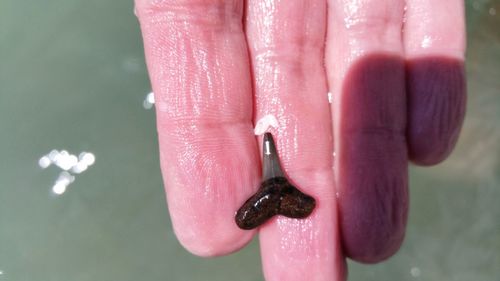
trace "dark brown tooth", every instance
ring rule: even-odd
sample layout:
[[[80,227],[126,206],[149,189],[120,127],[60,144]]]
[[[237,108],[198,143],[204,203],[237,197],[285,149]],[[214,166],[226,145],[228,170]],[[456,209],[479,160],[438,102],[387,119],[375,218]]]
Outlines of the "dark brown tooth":
[[[310,215],[315,207],[315,199],[312,197],[300,191],[294,186],[287,181],[287,183],[283,185],[280,194],[281,195],[280,206],[278,213],[287,217],[294,218],[304,218]]]
[[[275,186],[272,182],[267,181],[262,183],[258,191],[243,204],[238,211],[235,218],[236,223],[241,229],[245,229],[247,230],[255,228],[261,225],[273,216],[277,214],[280,204],[280,188]]]
[[[247,200],[238,211],[235,217],[235,221],[239,227],[246,230],[256,228],[264,223],[273,216],[278,214],[292,218],[305,218],[311,214],[315,206],[315,199],[303,193],[289,183],[287,179],[283,177],[276,177],[267,180],[262,183],[258,192]]]
[[[258,191],[243,204],[237,212],[235,218],[236,224],[242,229],[248,230],[258,227],[275,215],[281,215],[293,218],[304,218],[310,215],[315,207],[315,199],[309,195],[305,194],[300,191],[288,181],[281,167],[275,144],[271,133],[265,133],[263,140],[263,180]]]

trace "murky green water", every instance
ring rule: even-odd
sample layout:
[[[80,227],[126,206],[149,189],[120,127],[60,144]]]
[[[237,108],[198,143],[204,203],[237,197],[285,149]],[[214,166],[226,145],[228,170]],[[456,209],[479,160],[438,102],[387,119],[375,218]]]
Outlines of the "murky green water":
[[[255,242],[237,254],[217,259],[202,259],[188,254],[177,242],[172,232],[164,199],[158,162],[154,112],[143,108],[142,102],[149,89],[138,26],[132,11],[132,1],[90,0],[0,0],[0,281],[40,280],[63,281],[130,280],[218,280],[262,280],[258,248]],[[407,238],[401,251],[388,262],[373,266],[350,264],[350,280],[417,280],[500,281],[500,130],[500,0],[467,2],[469,41],[468,64],[469,108],[463,133],[454,155],[442,165],[429,169],[411,168],[411,209]],[[96,155],[96,162],[76,179],[61,196],[54,196],[50,190],[60,170],[53,167],[42,170],[38,165],[38,159],[53,149],[65,149],[75,154],[88,150]]]

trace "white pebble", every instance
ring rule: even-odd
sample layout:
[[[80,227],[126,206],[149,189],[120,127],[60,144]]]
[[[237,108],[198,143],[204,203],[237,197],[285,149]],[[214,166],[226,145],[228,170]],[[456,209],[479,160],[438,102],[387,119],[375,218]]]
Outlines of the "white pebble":
[[[254,129],[254,134],[258,136],[258,135],[262,135],[268,131],[270,127],[276,128],[277,129],[279,125],[277,118],[273,115],[269,114],[264,116],[258,120]]]

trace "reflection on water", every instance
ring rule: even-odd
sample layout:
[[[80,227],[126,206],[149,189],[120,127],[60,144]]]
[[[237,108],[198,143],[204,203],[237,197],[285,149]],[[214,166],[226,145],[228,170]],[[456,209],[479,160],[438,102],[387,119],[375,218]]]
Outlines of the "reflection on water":
[[[483,0],[475,0],[473,1],[468,1],[468,4],[471,4],[472,8],[477,12],[481,13],[485,13],[486,10],[488,14],[492,16],[495,16],[497,11],[497,1]]]
[[[416,278],[420,276],[421,272],[421,271],[419,267],[413,267],[410,269],[410,273],[412,277]]]
[[[75,180],[75,177],[65,171],[64,171],[59,174],[59,175],[52,188],[52,192],[56,195],[62,195],[66,190],[67,186]]]
[[[61,195],[66,192],[67,186],[74,182],[75,178],[74,174],[80,174],[87,170],[87,168],[95,163],[95,155],[90,152],[82,152],[77,156],[69,153],[68,151],[64,150],[59,151],[54,149],[49,153],[41,157],[38,162],[39,166],[44,170],[53,164],[62,170],[56,180],[52,188],[52,192],[56,195]]]
[[[146,109],[151,109],[154,105],[155,101],[154,94],[155,93],[151,92],[147,94],[143,102],[143,107]]]

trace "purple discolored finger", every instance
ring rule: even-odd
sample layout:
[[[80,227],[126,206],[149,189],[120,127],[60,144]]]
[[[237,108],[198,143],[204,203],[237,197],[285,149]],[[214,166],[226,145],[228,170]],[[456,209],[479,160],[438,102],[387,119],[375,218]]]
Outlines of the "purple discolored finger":
[[[408,143],[410,160],[419,165],[434,165],[444,160],[452,151],[458,138],[465,114],[466,94],[464,63],[464,54],[466,45],[465,38],[464,0],[443,0],[439,1],[425,0],[408,0],[407,4],[406,19],[404,26],[404,36],[405,54],[407,61],[408,122]]]
[[[407,61],[408,122],[408,138],[409,156],[412,161],[420,165],[432,165],[443,161],[452,151],[458,138],[465,114],[466,92],[464,66],[462,60],[444,57],[428,57],[415,59]]]
[[[326,66],[330,91],[332,95],[332,106],[335,154],[334,167],[339,208],[341,235],[345,255],[356,261],[367,263],[379,262],[388,258],[398,250],[404,238],[408,207],[406,123],[407,119],[406,104],[404,52],[401,33],[405,2],[399,0],[379,1],[363,0],[359,1],[339,0],[329,0]]]
[[[341,149],[336,156],[336,176],[338,180],[339,203],[341,218],[341,230],[344,249],[347,255],[358,261],[372,263],[388,258],[398,250],[404,237],[408,205],[407,178],[407,151],[405,134],[406,112],[404,89],[404,64],[402,58],[386,55],[374,55],[361,59],[352,66],[346,76],[339,107],[340,113],[338,127],[338,144]]]

